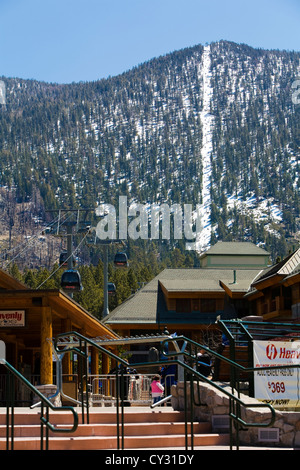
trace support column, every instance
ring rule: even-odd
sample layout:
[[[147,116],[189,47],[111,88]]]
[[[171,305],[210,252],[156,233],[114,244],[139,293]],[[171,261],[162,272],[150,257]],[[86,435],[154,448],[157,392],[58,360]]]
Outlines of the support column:
[[[108,304],[108,245],[104,245],[104,293],[104,297],[103,312],[103,316],[102,318],[106,317],[109,313]]]
[[[109,358],[107,354],[102,353],[102,374],[108,374],[109,372]]]
[[[53,371],[52,350],[51,345],[48,339],[52,338],[53,334],[52,323],[52,313],[50,307],[42,307],[41,310],[41,371],[40,369],[41,377],[41,385],[49,384],[53,384]]]
[[[71,382],[73,381],[72,372],[72,358],[71,353],[66,353],[63,358],[62,361],[62,372],[65,377],[64,378],[64,382]],[[72,324],[71,320],[68,318],[66,319],[65,319],[63,323],[64,325],[64,332],[67,332],[72,331]]]
[[[93,376],[97,376],[99,373],[99,352],[96,348],[92,347],[91,350],[91,375]],[[92,389],[94,394],[98,394],[99,392],[99,381],[97,380],[94,381],[94,377],[92,380],[92,385],[93,385]]]
[[[91,374],[94,375],[98,375],[99,373],[99,351],[95,348],[91,348]]]

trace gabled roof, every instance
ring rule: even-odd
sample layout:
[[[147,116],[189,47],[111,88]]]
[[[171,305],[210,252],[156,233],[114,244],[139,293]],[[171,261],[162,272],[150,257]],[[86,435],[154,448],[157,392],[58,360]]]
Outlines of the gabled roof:
[[[246,295],[254,281],[260,274],[262,270],[254,269],[250,270],[244,269],[245,270],[239,269],[241,270],[236,270],[236,281],[232,282],[233,281],[227,282],[225,278],[220,279],[220,283],[221,287],[225,290],[228,295],[233,298],[238,294],[242,293]]]
[[[263,249],[250,242],[225,242],[221,241],[214,244],[211,248],[201,255],[202,258],[208,255],[216,255],[220,256],[224,255],[239,256],[269,256],[269,253]]]
[[[0,290],[8,290],[13,289],[20,290],[27,290],[28,288],[27,286],[20,281],[15,278],[7,272],[1,269],[0,270]]]
[[[276,276],[283,278],[287,276],[290,276],[297,273],[300,269],[300,248],[289,255],[284,259],[278,263],[268,268],[263,270],[261,274],[256,280],[253,284],[253,288],[254,287]]]
[[[158,299],[158,286],[159,288],[158,280],[159,276],[157,276],[135,294],[131,296],[110,313],[103,319],[103,323],[112,325],[117,324],[147,323],[156,323],[156,318],[157,306],[160,299],[161,303],[161,308],[164,308],[163,294]]]
[[[201,268],[203,269],[185,270],[168,270],[167,278],[163,277],[160,282],[168,292],[223,292],[223,288],[220,282],[225,285],[231,286],[231,289],[241,292],[246,292],[255,277],[260,271],[259,269],[248,269],[244,268],[240,269],[227,269],[225,268],[209,269]]]
[[[255,269],[239,269],[235,270],[236,276],[235,280],[233,269],[212,269],[199,268],[195,269],[165,269],[157,276],[140,290],[129,298],[110,313],[103,321],[107,324],[111,325],[124,324],[156,324],[165,320],[163,319],[169,317],[164,298],[163,290],[169,294],[184,293],[208,293],[225,294],[224,287],[226,285],[233,291],[242,293],[244,295],[250,287],[251,283],[261,270]],[[225,285],[220,284],[221,280]]]
[[[0,269],[0,304],[5,304],[5,309],[23,309],[32,306],[50,306],[60,319],[71,315],[74,324],[78,324],[83,329],[89,332],[89,335],[96,336],[107,334],[112,337],[117,337],[117,334],[110,330],[110,328],[83,308],[60,289],[49,289],[39,290],[31,289],[4,270]],[[26,332],[33,333],[29,328]],[[21,334],[24,334],[24,330],[20,330]]]

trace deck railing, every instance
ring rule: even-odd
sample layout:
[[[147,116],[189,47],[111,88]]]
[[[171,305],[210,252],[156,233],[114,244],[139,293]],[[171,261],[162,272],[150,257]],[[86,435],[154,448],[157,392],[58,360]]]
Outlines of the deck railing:
[[[52,402],[47,398],[21,374],[11,365],[7,361],[2,359],[1,364],[7,369],[6,394],[6,450],[14,450],[14,419],[15,409],[16,381],[24,386],[25,389],[36,395],[40,401],[40,419],[41,423],[40,434],[40,450],[49,450],[49,431],[56,433],[64,432],[65,433],[72,433],[78,428],[78,416],[73,407],[66,406],[58,407],[54,406]],[[57,411],[70,411],[73,415],[73,425],[66,428],[62,427],[58,428],[52,425],[50,419],[50,410]]]
[[[138,370],[145,370],[145,366],[149,370],[170,365],[175,365],[177,369],[183,371],[184,389],[184,406],[186,429],[186,449],[188,449],[188,441],[191,449],[193,449],[193,435],[194,407],[199,404],[199,397],[194,395],[194,382],[206,382],[229,398],[230,440],[230,448],[239,448],[239,429],[253,426],[258,427],[265,427],[272,426],[275,420],[275,410],[270,404],[264,403],[247,404],[242,400],[238,391],[234,389],[230,392],[208,377],[195,370],[198,350],[205,350],[212,356],[226,362],[234,369],[245,372],[253,372],[258,369],[248,367],[244,367],[210,349],[206,346],[195,342],[183,336],[174,338],[168,337],[161,342],[161,356],[162,360],[153,362],[129,364],[126,360],[116,355],[93,340],[85,337],[76,332],[64,333],[64,337],[69,336],[71,341],[64,347],[59,346],[59,335],[54,341],[54,347],[57,355],[75,352],[82,361],[80,368],[79,387],[82,392],[80,397],[82,417],[82,422],[89,421],[89,395],[93,381],[93,377],[89,378],[88,369],[88,362],[89,348],[95,348],[102,353],[107,355],[116,362],[115,374],[104,380],[111,380],[116,410],[117,442],[117,449],[124,449],[124,407],[130,391],[128,387],[128,368],[135,368],[136,376],[140,375]],[[59,428],[59,432],[72,432],[77,428],[78,422],[77,414],[72,407],[56,407],[46,398],[26,379],[10,365],[5,362],[5,366],[9,372],[10,377],[16,378],[28,387],[32,392],[37,394],[41,402],[41,419],[42,427],[46,426],[47,435],[50,430],[58,433],[58,429],[52,426],[49,420],[49,409],[62,410],[70,410],[74,415],[74,426],[67,430]],[[270,413],[270,418],[267,422],[259,423],[249,423],[242,420],[241,410],[243,408],[267,408]],[[14,385],[9,381],[7,393],[7,409],[14,407]],[[7,429],[11,431],[11,450],[13,446],[13,413],[9,422],[7,420]],[[262,367],[259,371],[282,368],[286,369],[290,366]],[[190,422],[191,430],[188,437],[188,422]],[[171,347],[171,343],[176,343],[176,347]],[[98,382],[99,388],[99,377],[94,377]],[[45,442],[42,434],[41,443]],[[62,384],[61,378],[58,385]],[[46,413],[43,411],[46,406]],[[48,444],[48,435],[46,440]]]
[[[84,363],[87,364],[88,346],[93,347],[114,359],[117,365],[115,369],[115,380],[117,416],[117,436],[118,448],[124,449],[124,422],[125,386],[126,368],[134,368],[138,374],[139,369],[164,367],[168,365],[175,365],[179,368],[184,371],[185,406],[184,405],[185,418],[186,440],[186,449],[188,449],[188,443],[187,424],[189,421],[191,425],[190,440],[190,446],[193,450],[193,436],[194,406],[197,406],[197,399],[194,395],[193,381],[203,381],[210,384],[229,398],[230,438],[230,448],[232,449],[234,445],[239,449],[239,431],[241,427],[267,427],[272,426],[275,420],[275,410],[270,404],[262,403],[250,404],[252,408],[267,408],[270,412],[270,417],[269,421],[261,423],[249,423],[244,421],[241,416],[241,407],[250,407],[250,405],[242,401],[239,394],[232,390],[232,393],[226,390],[206,376],[195,370],[195,364],[198,359],[195,351],[206,350],[209,354],[227,362],[234,368],[240,370],[245,368],[211,350],[206,346],[195,342],[183,336],[174,338],[170,337],[165,338],[161,343],[161,349],[163,360],[160,361],[129,364],[126,360],[120,358],[93,340],[85,337],[76,332],[71,332],[63,334],[64,340],[68,335],[71,341],[63,347],[59,347],[59,334],[55,339],[54,346],[57,353],[76,352],[84,358]],[[86,391],[88,388],[87,369],[86,371]],[[170,343],[176,343],[176,347],[169,348]],[[183,360],[177,359],[179,357],[184,358]],[[147,337],[144,342],[147,343]],[[187,392],[189,387],[190,393]]]

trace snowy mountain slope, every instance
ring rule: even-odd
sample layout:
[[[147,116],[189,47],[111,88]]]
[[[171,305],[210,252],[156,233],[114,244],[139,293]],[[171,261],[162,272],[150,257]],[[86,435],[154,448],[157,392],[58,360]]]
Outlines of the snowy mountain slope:
[[[210,214],[211,200],[210,187],[211,189],[211,161],[213,148],[212,143],[213,119],[211,112],[211,108],[213,92],[211,84],[211,69],[210,46],[208,45],[204,47],[201,66],[202,82],[202,109],[200,114],[202,130],[202,146],[201,150],[202,170],[202,202],[200,214],[201,218],[202,228],[201,232],[197,240],[197,247],[199,252],[204,251],[210,246],[211,232]]]
[[[230,43],[220,42],[212,46],[212,85],[214,92],[213,108],[215,127],[215,136],[213,140],[213,181],[219,181],[213,187],[215,203],[225,196],[228,203],[223,212],[228,211],[226,221],[232,233],[237,233],[237,227],[233,230],[236,211],[247,219],[252,218],[261,234],[262,228],[278,240],[299,234],[299,122],[299,107],[293,105],[291,88],[299,67],[299,54],[274,51],[264,51]],[[249,228],[249,222],[243,235],[253,236],[254,230]],[[281,230],[285,226],[285,236]]]
[[[274,253],[282,253],[287,249],[286,240],[296,241],[299,230],[299,174],[300,138],[299,123],[300,107],[291,101],[292,85],[298,73],[300,54],[295,52],[257,50],[247,46],[221,41],[204,47],[200,45],[172,53],[145,63],[119,76],[95,82],[64,85],[50,84],[27,80],[2,78],[6,88],[6,105],[0,106],[0,185],[14,189],[19,202],[34,198],[42,202],[40,209],[52,207],[93,207],[101,202],[117,204],[118,195],[127,195],[129,200],[144,204],[159,203],[188,203],[200,208],[202,224],[201,233],[197,240],[198,249],[203,250],[217,239],[246,239],[274,248]]]

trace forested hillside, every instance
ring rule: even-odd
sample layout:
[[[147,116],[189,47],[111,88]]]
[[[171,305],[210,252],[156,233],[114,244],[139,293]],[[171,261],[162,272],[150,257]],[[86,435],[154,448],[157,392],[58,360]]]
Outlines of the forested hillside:
[[[293,245],[299,243],[299,219],[300,215],[299,184],[300,134],[299,128],[300,106],[292,102],[292,83],[299,74],[300,52],[256,50],[247,46],[222,41],[204,47],[200,45],[172,53],[152,60],[118,76],[93,82],[62,85],[2,77],[6,90],[6,103],[0,106],[0,204],[2,251],[12,247],[18,235],[31,235],[51,218],[48,210],[63,208],[92,208],[101,203],[117,204],[118,195],[127,195],[129,200],[143,203],[186,203],[203,205],[203,234],[198,250],[205,249],[217,240],[249,240],[261,245],[271,252],[272,258],[285,255]],[[158,259],[169,256],[162,242],[156,246]],[[60,246],[56,241],[55,252],[59,252]],[[87,264],[92,259],[86,255]]]

